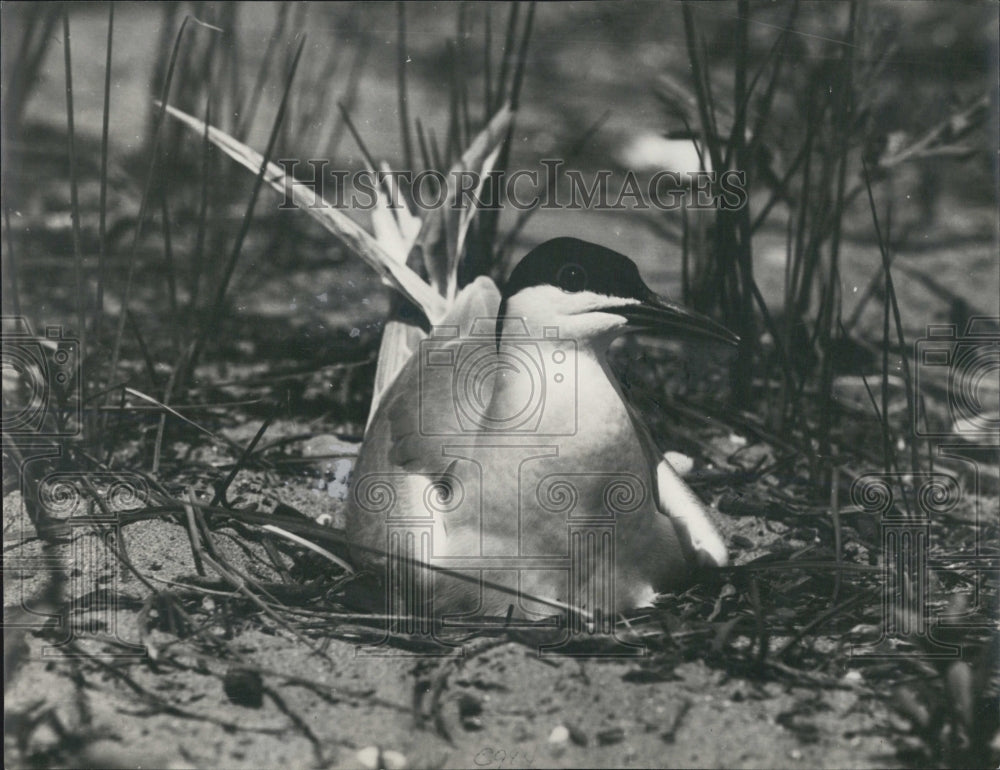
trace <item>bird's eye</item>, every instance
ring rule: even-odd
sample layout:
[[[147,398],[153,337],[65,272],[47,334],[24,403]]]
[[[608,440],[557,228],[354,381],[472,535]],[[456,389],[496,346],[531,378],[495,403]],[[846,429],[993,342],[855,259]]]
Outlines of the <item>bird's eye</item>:
[[[585,270],[579,264],[568,264],[560,268],[556,278],[556,282],[559,287],[565,291],[570,292],[578,292],[586,289],[587,279],[587,275]]]

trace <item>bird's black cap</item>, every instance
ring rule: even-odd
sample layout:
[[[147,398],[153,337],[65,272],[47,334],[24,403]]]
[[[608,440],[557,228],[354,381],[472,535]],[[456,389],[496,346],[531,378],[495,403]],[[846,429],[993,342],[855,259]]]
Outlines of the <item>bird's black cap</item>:
[[[570,237],[560,237],[545,242],[531,251],[519,262],[510,275],[502,293],[503,302],[523,289],[534,286],[549,285],[573,292],[586,290],[610,296],[647,300],[652,293],[643,281],[634,262],[626,256],[603,246]]]

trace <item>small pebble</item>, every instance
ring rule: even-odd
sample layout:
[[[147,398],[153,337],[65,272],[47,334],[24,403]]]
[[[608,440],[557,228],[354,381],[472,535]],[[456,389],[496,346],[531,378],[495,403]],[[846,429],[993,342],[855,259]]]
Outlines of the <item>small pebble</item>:
[[[263,704],[263,682],[260,673],[254,670],[233,667],[226,671],[223,681],[223,686],[225,693],[231,702],[250,708],[261,708]]]
[[[356,755],[358,763],[367,770],[405,770],[407,763],[405,756],[398,752],[391,750],[382,751],[376,746],[369,746],[359,750]]]
[[[552,744],[564,744],[570,739],[570,732],[568,728],[563,725],[558,725],[553,729],[548,738],[548,742]]]
[[[588,745],[589,741],[587,734],[580,729],[573,725],[568,726],[570,740],[575,744],[582,747],[586,747]]]
[[[341,483],[347,483],[350,477],[354,464],[352,460],[345,458],[341,458],[336,460],[333,467],[333,474],[335,479]]]
[[[342,501],[347,499],[349,490],[349,486],[345,483],[334,480],[325,485],[327,493],[331,498]]]
[[[611,728],[598,732],[596,737],[599,745],[605,746],[619,743],[623,741],[625,737],[625,732],[621,727]]]
[[[482,701],[477,697],[468,693],[463,693],[459,699],[458,704],[459,715],[463,726],[466,730],[481,730],[483,726],[481,716],[483,710]]]
[[[379,749],[374,746],[369,746],[359,750],[356,755],[357,760],[361,766],[369,770],[379,770]]]

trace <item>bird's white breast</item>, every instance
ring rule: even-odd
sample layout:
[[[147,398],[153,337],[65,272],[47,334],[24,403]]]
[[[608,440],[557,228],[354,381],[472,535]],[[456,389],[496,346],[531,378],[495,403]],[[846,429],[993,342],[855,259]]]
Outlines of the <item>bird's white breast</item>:
[[[362,548],[355,553],[359,561],[379,570],[385,562],[375,556],[399,521],[431,522],[431,545],[428,555],[434,563],[511,587],[511,591],[565,602],[571,600],[569,559],[573,542],[613,542],[614,592],[618,611],[643,604],[652,594],[682,580],[688,567],[671,520],[658,512],[654,457],[646,436],[637,430],[616,380],[608,369],[602,352],[538,334],[520,352],[540,357],[536,368],[497,366],[492,380],[478,391],[479,409],[488,403],[486,415],[514,416],[529,401],[542,412],[524,411],[532,420],[507,422],[508,429],[472,430],[451,421],[443,432],[427,431],[426,417],[454,413],[457,382],[447,370],[435,370],[436,380],[421,379],[417,357],[407,365],[372,425],[355,473],[347,524],[352,537]],[[435,578],[435,611],[504,614],[512,603],[518,613],[546,610],[510,594],[438,574]],[[546,568],[498,569],[497,565],[535,559],[545,562]],[[575,573],[583,583],[601,579],[600,568],[585,565]],[[457,367],[466,341],[459,339],[442,346],[454,352]],[[445,497],[437,496],[431,488],[444,482]],[[490,569],[477,570],[477,560],[489,560]],[[376,494],[380,489],[392,492],[383,498]],[[434,410],[426,410],[428,397]]]

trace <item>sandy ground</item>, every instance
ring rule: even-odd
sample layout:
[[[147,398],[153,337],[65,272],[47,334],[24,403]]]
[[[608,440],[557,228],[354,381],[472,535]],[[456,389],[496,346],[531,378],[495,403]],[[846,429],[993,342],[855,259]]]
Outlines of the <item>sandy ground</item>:
[[[145,588],[102,562],[101,575],[70,573],[71,587],[93,578],[119,590],[114,612],[78,614],[73,622],[75,645],[59,645],[67,626],[21,635],[27,657],[6,690],[7,722],[5,752],[8,766],[24,766],[27,756],[54,767],[363,767],[378,747],[384,766],[429,767],[879,767],[898,763],[885,731],[893,720],[858,670],[839,674],[752,677],[733,670],[705,646],[685,653],[656,644],[644,656],[627,658],[540,656],[531,644],[484,637],[467,643],[461,655],[444,658],[408,654],[405,650],[329,638],[318,651],[251,610],[243,615],[228,611],[226,592],[186,601],[186,608],[212,638],[227,646],[225,660],[201,643],[187,644],[165,629],[165,619],[141,604]],[[195,572],[187,537],[182,527],[160,520],[125,527],[124,539],[134,566],[163,589]],[[219,553],[260,580],[276,578],[259,551],[224,529],[217,538]],[[46,571],[28,569],[5,581],[5,605],[39,609],[37,595]],[[25,564],[43,555],[38,539],[16,544],[9,538],[4,558]],[[245,690],[258,694],[231,698],[233,676],[242,667],[265,673]],[[88,617],[115,618],[118,646],[104,646],[108,627],[82,625]],[[5,504],[5,531],[16,532],[17,494]],[[74,536],[78,554],[97,543],[91,533]]]

